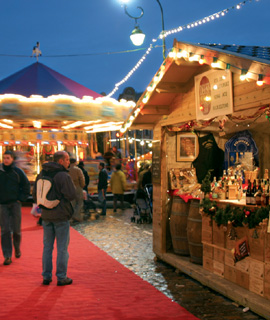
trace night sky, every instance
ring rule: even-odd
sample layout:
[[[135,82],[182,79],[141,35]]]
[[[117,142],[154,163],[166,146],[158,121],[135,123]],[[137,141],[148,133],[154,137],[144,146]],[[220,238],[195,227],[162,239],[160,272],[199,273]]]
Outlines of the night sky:
[[[0,80],[35,62],[37,58],[31,57],[33,47],[39,40],[42,53],[39,61],[53,69],[99,93],[104,92],[108,95],[114,88],[115,84],[123,79],[145,53],[153,39],[157,38],[161,31],[161,13],[158,4],[155,0],[130,0],[127,11],[134,16],[139,15],[140,11],[136,6],[141,6],[144,11],[143,17],[137,21],[139,26],[146,35],[145,43],[141,46],[144,50],[122,53],[117,52],[128,51],[140,48],[133,45],[128,37],[134,28],[135,21],[124,13],[124,9],[119,0],[48,0],[44,1],[24,0],[13,0],[9,1],[1,1],[0,14],[0,24],[1,28],[0,37],[1,42],[0,55]],[[165,31],[194,22],[224,9],[229,9],[226,15],[208,23],[170,35],[166,39],[167,51],[171,48],[175,37],[179,41],[185,41],[193,43],[215,43],[245,45],[269,46],[269,22],[270,0],[249,0],[239,9],[230,9],[242,1],[234,0],[218,1],[214,0],[160,0],[164,11]],[[135,73],[118,90],[113,97],[117,98],[126,86],[132,86],[138,92],[143,92],[162,63],[162,48],[158,47],[153,49]],[[161,47],[163,41],[159,40],[154,44]]]

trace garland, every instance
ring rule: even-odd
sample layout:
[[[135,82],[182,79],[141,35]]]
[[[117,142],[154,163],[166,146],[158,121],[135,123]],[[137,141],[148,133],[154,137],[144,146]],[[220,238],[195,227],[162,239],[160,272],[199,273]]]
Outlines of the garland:
[[[218,226],[231,224],[235,227],[247,226],[251,229],[259,225],[265,219],[269,218],[270,206],[262,207],[257,207],[249,208],[245,206],[244,207],[232,206],[228,204],[225,208],[218,207],[216,202],[206,198],[202,202],[201,206],[203,209],[203,211],[206,215],[211,217],[211,219],[215,221]]]

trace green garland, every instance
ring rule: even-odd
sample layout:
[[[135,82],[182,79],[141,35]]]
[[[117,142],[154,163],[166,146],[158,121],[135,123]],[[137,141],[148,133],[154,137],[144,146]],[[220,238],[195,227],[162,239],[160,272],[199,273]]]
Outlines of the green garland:
[[[241,207],[229,205],[229,204],[224,208],[218,207],[216,201],[213,201],[205,197],[202,202],[201,207],[203,208],[203,212],[207,215],[211,217],[211,219],[215,221],[218,226],[222,225],[226,225],[231,222],[234,227],[248,226],[251,229],[257,226],[265,219],[269,217],[270,206],[254,208],[254,206],[252,209],[245,206]]]

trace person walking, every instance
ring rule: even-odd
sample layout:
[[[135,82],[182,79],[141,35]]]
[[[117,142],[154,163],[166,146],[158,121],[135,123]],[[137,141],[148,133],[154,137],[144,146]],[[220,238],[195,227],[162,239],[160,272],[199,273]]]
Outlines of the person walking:
[[[78,167],[82,170],[85,180],[85,186],[83,187],[83,191],[84,189],[88,194],[88,187],[90,180],[88,173],[85,169],[84,167],[84,163],[83,161],[79,161]]]
[[[30,184],[28,179],[24,172],[14,164],[14,155],[12,151],[6,150],[3,156],[3,162],[0,166],[0,215],[1,237],[1,242],[4,259],[4,265],[10,265],[12,262],[11,258],[12,256],[12,237],[13,239],[13,244],[16,258],[21,258],[21,252],[20,248],[21,238],[21,202],[26,201],[30,193]]]
[[[138,189],[143,189],[142,183],[144,174],[149,171],[149,169],[150,165],[147,163],[143,165],[142,164],[142,169],[139,173],[138,179],[138,183],[137,185]]]
[[[98,199],[100,203],[101,207],[102,210],[101,215],[105,216],[106,214],[106,195],[108,183],[108,174],[105,168],[105,164],[102,162],[101,161],[99,165],[99,169],[98,186]]]
[[[83,188],[85,185],[85,179],[82,170],[76,166],[76,159],[71,157],[70,162],[69,175],[70,175],[75,186],[76,192],[76,199],[73,200],[72,203],[74,209],[74,213],[72,217],[73,221],[75,222],[79,222],[83,221],[82,215],[81,212],[83,208],[83,198],[84,200],[83,192]]]
[[[68,173],[68,169],[70,162],[68,153],[64,151],[59,151],[54,154],[53,162],[44,163],[41,173],[37,176],[33,190],[33,198],[37,203],[37,181],[43,177],[41,176],[50,176],[53,180],[52,192],[55,194],[55,198],[60,200],[57,206],[51,209],[42,208],[41,211],[43,230],[43,246],[42,267],[43,285],[49,285],[52,280],[52,255],[55,239],[57,244],[57,258],[56,267],[57,285],[59,286],[70,285],[73,280],[67,277],[67,268],[69,255],[68,250],[70,235],[70,225],[69,221],[73,213],[73,208],[70,202],[76,198],[76,190],[69,174]]]
[[[110,183],[112,192],[113,194],[113,211],[116,212],[117,210],[117,200],[120,200],[121,204],[121,209],[124,210],[124,191],[126,187],[126,178],[124,172],[120,169],[122,168],[121,164],[117,164],[116,167],[116,172],[115,170],[112,174]]]

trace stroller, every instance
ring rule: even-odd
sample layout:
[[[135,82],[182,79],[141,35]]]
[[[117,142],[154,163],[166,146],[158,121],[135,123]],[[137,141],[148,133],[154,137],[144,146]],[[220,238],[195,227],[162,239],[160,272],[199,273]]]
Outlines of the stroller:
[[[84,212],[84,220],[86,220],[91,217],[91,213],[95,213],[96,220],[97,219],[99,218],[99,214],[97,210],[96,206],[90,195],[85,191],[84,192],[84,204],[83,208]]]
[[[152,184],[148,184],[144,186],[144,189],[138,189],[135,195],[134,202],[135,203],[133,215],[131,218],[131,222],[143,223],[144,222],[151,223],[152,221]]]

